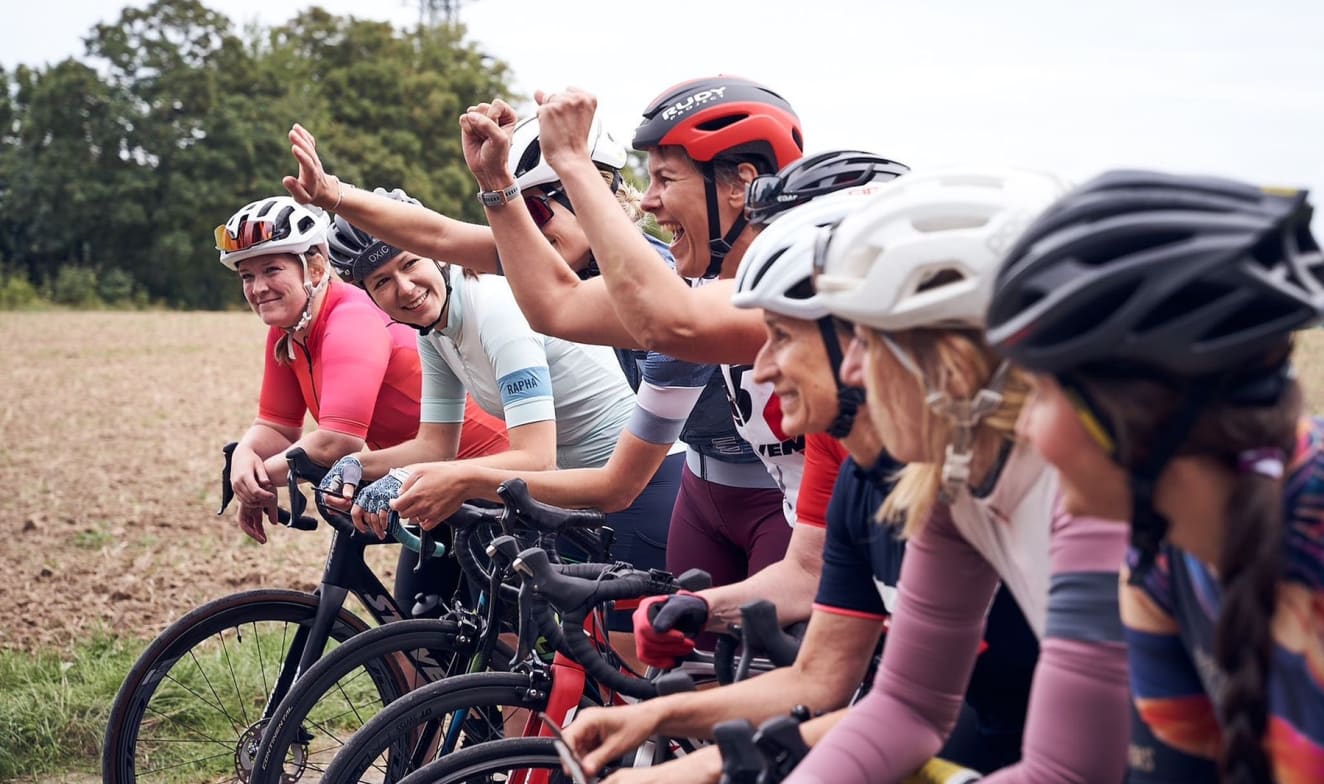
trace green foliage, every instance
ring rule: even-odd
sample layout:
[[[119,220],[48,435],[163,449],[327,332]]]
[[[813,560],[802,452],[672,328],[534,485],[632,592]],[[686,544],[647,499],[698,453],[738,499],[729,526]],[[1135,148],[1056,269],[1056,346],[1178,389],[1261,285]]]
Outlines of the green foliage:
[[[113,696],[139,652],[140,644],[129,645],[98,636],[67,655],[33,654],[8,650],[0,651],[0,739],[0,781],[23,775],[39,781],[44,775],[96,758]]]
[[[244,203],[283,191],[279,179],[296,171],[286,134],[295,121],[316,134],[328,169],[364,187],[403,187],[430,207],[462,219],[483,220],[460,149],[457,119],[464,106],[496,97],[510,98],[506,65],[482,56],[457,25],[437,24],[403,31],[384,23],[334,16],[314,6],[280,27],[236,29],[229,18],[196,0],[155,0],[143,8],[125,8],[116,21],[95,25],[85,38],[86,55],[41,69],[0,70],[0,257],[11,260],[15,276],[3,276],[1,307],[23,306],[22,278],[33,288],[47,280],[57,301],[85,306],[90,296],[111,303],[156,301],[194,308],[222,308],[241,301],[231,273],[216,262],[210,231]]]
[[[97,282],[97,293],[102,302],[112,305],[120,305],[132,303],[134,295],[134,282],[131,274],[119,268],[110,268],[100,275]]]
[[[91,268],[73,265],[61,266],[51,284],[51,300],[57,304],[86,307],[100,304],[97,292],[98,285],[96,272]]]
[[[12,310],[36,307],[44,303],[38,291],[28,279],[24,273],[17,273],[0,268],[0,310]]]

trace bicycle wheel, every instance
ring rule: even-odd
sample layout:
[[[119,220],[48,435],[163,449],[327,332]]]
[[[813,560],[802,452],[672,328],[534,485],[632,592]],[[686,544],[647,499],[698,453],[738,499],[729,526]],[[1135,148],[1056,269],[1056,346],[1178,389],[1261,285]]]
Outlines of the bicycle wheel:
[[[353,782],[394,782],[394,755],[402,742],[411,745],[408,770],[420,768],[440,755],[505,737],[506,720],[520,723],[529,712],[544,710],[547,702],[546,686],[536,687],[528,674],[488,672],[456,676],[422,687],[383,709],[354,735],[326,769],[321,784],[349,784]]]
[[[492,741],[458,751],[427,765],[403,779],[398,784],[493,784],[497,782],[512,782],[521,780],[520,771],[549,771],[545,775],[535,777],[549,784],[571,784],[572,780],[562,772],[559,758],[549,738],[511,738]]]
[[[385,706],[382,697],[396,698],[427,683],[433,682],[471,666],[470,657],[475,653],[476,643],[462,633],[459,625],[450,620],[405,620],[368,630],[325,655],[296,682],[276,708],[256,754],[251,784],[284,784],[300,772],[320,775],[348,737]],[[363,685],[378,680],[374,673],[391,672],[399,690],[389,695]],[[508,666],[510,650],[499,643],[490,664],[498,668]]]
[[[262,710],[287,687],[296,661],[317,608],[317,596],[296,591],[264,589],[239,593],[204,604],[172,624],[153,641],[131,669],[112,704],[102,751],[103,780],[111,784],[131,784],[138,781],[213,780],[221,776],[247,781],[262,725]],[[341,642],[369,627],[343,607],[331,627],[330,640]],[[394,685],[375,680],[370,688],[391,689]]]

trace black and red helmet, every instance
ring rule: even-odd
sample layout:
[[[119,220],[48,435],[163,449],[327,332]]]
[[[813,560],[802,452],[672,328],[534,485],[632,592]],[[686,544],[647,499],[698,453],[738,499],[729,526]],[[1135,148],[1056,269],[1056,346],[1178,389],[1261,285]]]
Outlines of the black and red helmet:
[[[667,145],[681,146],[694,161],[709,162],[720,155],[747,156],[763,162],[759,167],[762,173],[772,173],[803,156],[803,139],[799,118],[786,100],[765,86],[746,79],[726,76],[717,76],[686,81],[664,90],[643,112],[643,119],[633,138],[634,149],[644,150]]]

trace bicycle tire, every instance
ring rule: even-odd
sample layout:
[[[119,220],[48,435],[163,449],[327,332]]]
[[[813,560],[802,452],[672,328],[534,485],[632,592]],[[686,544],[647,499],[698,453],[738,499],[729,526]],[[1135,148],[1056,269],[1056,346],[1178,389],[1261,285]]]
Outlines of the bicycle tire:
[[[356,701],[363,690],[353,685],[376,670],[390,671],[400,689],[389,696],[393,700],[423,685],[442,679],[469,662],[455,660],[458,653],[466,657],[474,652],[470,641],[457,639],[461,628],[452,620],[417,619],[401,621],[370,629],[331,651],[300,677],[274,711],[255,758],[251,784],[282,784],[288,766],[320,775],[345,742],[346,738],[389,703],[364,704]],[[511,655],[507,647],[498,642],[493,654],[493,665],[507,667]]]
[[[500,709],[540,711],[545,709],[547,701],[546,689],[530,689],[530,678],[527,674],[487,672],[454,676],[414,691],[386,707],[356,733],[325,770],[321,784],[350,784],[354,782],[393,782],[380,758],[397,749],[402,739],[412,744],[421,736],[426,739],[410,753],[410,766],[420,768],[430,762],[436,735],[455,729],[455,713],[463,711],[463,724],[454,748],[458,750],[505,737]]]
[[[140,780],[239,774],[256,748],[258,720],[294,637],[312,623],[319,602],[315,595],[291,590],[261,589],[230,595],[199,606],[175,622],[154,639],[133,666],[112,703],[102,749],[103,781],[109,784],[133,784]],[[364,622],[342,607],[330,629],[330,639],[339,643],[369,628]]]
[[[571,779],[561,772],[561,762],[551,740],[547,738],[511,738],[492,741],[457,751],[423,767],[401,780],[398,784],[489,784],[489,782],[514,780],[510,773],[514,770],[552,770],[548,784],[570,784]],[[506,774],[502,779],[493,778],[499,774]]]

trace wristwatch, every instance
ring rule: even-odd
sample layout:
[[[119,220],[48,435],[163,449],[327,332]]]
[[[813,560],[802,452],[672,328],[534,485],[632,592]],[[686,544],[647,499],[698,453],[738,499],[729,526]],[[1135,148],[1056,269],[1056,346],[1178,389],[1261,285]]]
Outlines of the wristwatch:
[[[515,199],[520,194],[520,188],[518,183],[513,183],[509,186],[501,190],[489,191],[482,191],[478,192],[477,196],[480,202],[486,207],[499,207],[504,205]]]

